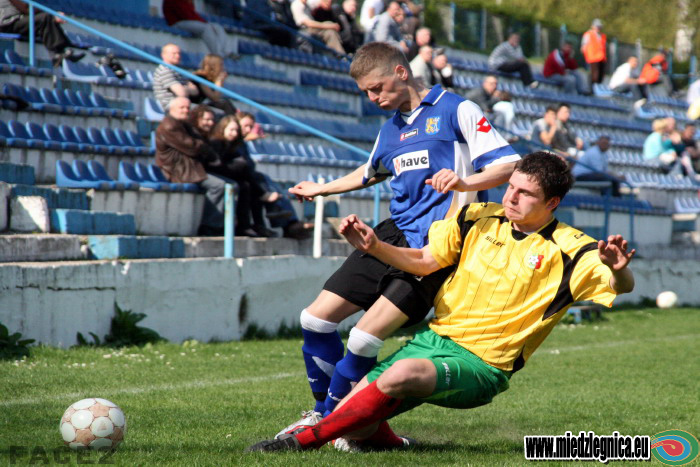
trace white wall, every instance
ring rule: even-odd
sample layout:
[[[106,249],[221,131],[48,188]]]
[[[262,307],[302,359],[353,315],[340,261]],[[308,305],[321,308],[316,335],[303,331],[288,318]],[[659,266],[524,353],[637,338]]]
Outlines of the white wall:
[[[318,260],[303,256],[276,256],[232,260],[220,258],[166,260],[141,260],[59,263],[17,263],[0,265],[0,321],[13,332],[19,332],[42,343],[65,347],[75,344],[76,332],[93,332],[101,337],[108,333],[115,302],[121,309],[145,313],[148,317],[140,324],[154,329],[164,337],[177,342],[190,338],[206,341],[238,339],[251,322],[274,333],[283,321],[288,325],[297,324],[300,311],[316,297],[326,279],[340,266],[344,258],[325,257]],[[619,297],[616,303],[637,302],[643,297],[654,298],[660,291],[673,290],[678,294],[680,303],[700,303],[697,286],[700,282],[700,262],[635,260],[632,264],[636,279],[635,292]],[[347,329],[354,320],[344,324]],[[245,294],[245,306],[240,306]]]

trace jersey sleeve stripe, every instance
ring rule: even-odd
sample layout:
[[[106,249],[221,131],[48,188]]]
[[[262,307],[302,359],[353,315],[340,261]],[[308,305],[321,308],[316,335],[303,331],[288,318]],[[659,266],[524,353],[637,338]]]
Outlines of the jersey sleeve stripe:
[[[474,170],[479,170],[492,163],[506,156],[516,156],[519,160],[519,156],[513,149],[510,145],[506,145],[487,152],[482,154],[476,158],[473,162]],[[511,163],[511,160],[507,161]]]

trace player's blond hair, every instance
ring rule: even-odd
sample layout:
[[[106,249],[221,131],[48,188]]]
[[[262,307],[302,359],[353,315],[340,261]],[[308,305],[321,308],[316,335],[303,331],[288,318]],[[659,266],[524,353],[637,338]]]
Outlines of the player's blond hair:
[[[371,42],[364,45],[356,52],[350,68],[350,74],[353,79],[357,80],[376,70],[381,71],[384,76],[389,75],[393,73],[397,65],[403,66],[412,77],[411,69],[407,59],[401,50],[394,46],[387,43],[379,42]]]

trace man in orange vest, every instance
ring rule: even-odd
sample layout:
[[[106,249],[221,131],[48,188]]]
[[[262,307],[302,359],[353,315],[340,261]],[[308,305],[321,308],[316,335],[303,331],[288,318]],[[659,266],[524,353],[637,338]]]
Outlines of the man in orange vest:
[[[606,50],[606,35],[601,32],[603,25],[602,21],[596,18],[593,21],[590,29],[583,34],[581,45],[581,51],[590,70],[590,80],[591,86],[595,83],[602,83],[604,76],[607,57]]]

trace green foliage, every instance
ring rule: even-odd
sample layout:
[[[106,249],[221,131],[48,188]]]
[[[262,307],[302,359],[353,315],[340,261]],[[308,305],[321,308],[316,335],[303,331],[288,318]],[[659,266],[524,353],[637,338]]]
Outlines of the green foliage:
[[[90,342],[79,331],[77,335],[78,346],[106,346],[115,348],[129,346],[142,346],[149,343],[155,343],[164,340],[157,332],[149,328],[142,327],[137,324],[147,317],[144,313],[135,313],[129,310],[123,311],[115,302],[115,314],[111,321],[110,331],[101,341],[98,336],[91,332],[89,333],[94,341]]]
[[[30,353],[28,346],[34,342],[34,339],[21,339],[21,333],[17,332],[10,334],[7,327],[0,323],[0,360],[10,360],[19,359],[23,357],[29,357]]]
[[[570,32],[581,34],[587,30],[594,18],[599,18],[604,22],[607,35],[626,43],[634,43],[637,39],[641,39],[645,47],[652,48],[673,46],[675,34],[680,25],[680,16],[686,25],[697,30],[700,25],[700,0],[688,0],[687,13],[682,16],[677,2],[664,2],[656,0],[588,0],[584,3],[571,1],[555,0],[503,0],[499,2],[484,0],[455,0],[457,7],[477,10],[483,8],[494,14],[500,14],[521,21],[539,22],[544,26],[558,27],[564,23]],[[448,0],[437,0],[427,3],[431,5],[447,5],[452,3]],[[430,26],[434,26],[434,18],[426,15],[426,21]],[[694,48],[698,47],[698,34],[693,40]]]

